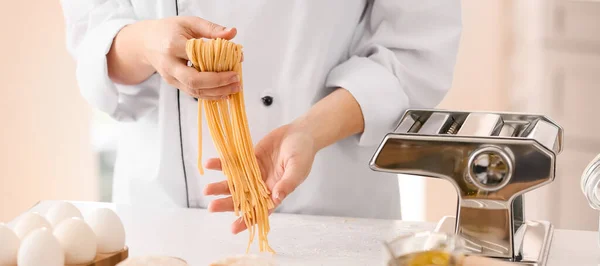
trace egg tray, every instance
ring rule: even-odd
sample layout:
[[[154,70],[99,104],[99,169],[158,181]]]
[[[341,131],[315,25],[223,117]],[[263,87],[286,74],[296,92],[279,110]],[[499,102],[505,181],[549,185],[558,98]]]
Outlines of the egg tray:
[[[98,254],[94,260],[92,262],[84,264],[71,264],[65,266],[115,266],[119,264],[121,262],[128,258],[129,252],[129,250],[127,246],[122,249],[122,250],[115,253],[105,254]]]

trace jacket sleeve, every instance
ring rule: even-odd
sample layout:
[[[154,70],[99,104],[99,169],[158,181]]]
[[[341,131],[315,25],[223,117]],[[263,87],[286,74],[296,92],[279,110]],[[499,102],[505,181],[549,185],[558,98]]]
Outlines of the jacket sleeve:
[[[119,121],[134,121],[155,108],[158,100],[158,85],[155,79],[149,79],[139,84],[132,86],[127,86],[114,83],[109,77],[106,56],[110,49],[114,38],[124,26],[137,22],[136,16],[129,0],[61,0],[66,27],[66,36],[67,50],[76,62],[76,79],[82,95],[92,106],[109,115]]]
[[[417,1],[403,0],[371,0],[368,4],[356,32],[347,60],[333,68],[329,74],[326,83],[326,87],[341,87],[349,91],[359,103],[363,114],[365,126],[364,131],[359,137],[359,145],[364,146],[378,145],[385,134],[392,131],[406,108],[432,108],[439,104],[451,86],[454,69],[462,27],[460,0],[421,0]]]

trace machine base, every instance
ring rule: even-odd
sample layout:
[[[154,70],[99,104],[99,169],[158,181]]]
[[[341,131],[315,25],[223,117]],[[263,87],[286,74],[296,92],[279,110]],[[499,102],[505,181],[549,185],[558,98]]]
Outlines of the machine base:
[[[523,228],[524,230],[517,232],[514,237],[522,240],[522,248],[521,259],[515,261],[503,259],[516,265],[545,266],[547,261],[548,256],[553,236],[554,228],[549,222],[543,221],[526,221]],[[456,218],[452,216],[446,216],[440,220],[434,230],[435,232],[450,233],[455,233]],[[470,253],[470,255],[478,255],[475,253]]]

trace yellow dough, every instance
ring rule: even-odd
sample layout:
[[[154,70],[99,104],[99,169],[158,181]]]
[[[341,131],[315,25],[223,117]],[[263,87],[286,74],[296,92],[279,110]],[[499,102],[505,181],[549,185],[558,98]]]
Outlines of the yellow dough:
[[[218,72],[233,71],[237,72],[240,82],[240,91],[221,100],[198,100],[198,171],[203,175],[202,162],[202,114],[204,113],[213,142],[219,154],[223,173],[225,174],[233,203],[234,212],[236,216],[242,216],[249,231],[248,252],[255,236],[258,235],[259,252],[267,251],[274,253],[268,242],[267,237],[270,230],[269,219],[269,210],[274,207],[270,194],[261,175],[250,134],[244,102],[242,70],[242,46],[227,40],[219,39],[204,40],[200,39],[189,39],[186,44],[186,53],[194,68],[201,72]]]

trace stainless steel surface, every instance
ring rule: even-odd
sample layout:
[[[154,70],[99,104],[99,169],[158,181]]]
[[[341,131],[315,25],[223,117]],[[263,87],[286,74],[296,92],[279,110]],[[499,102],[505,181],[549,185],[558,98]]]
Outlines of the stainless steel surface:
[[[467,117],[457,134],[463,136],[490,136],[494,135],[501,130],[503,125],[503,121],[500,115],[495,114],[475,113],[470,113]]]
[[[445,128],[449,127],[453,121],[450,115],[445,113],[433,113],[423,124],[418,131],[419,134],[434,135],[438,134],[443,132]]]
[[[528,132],[527,137],[536,140],[547,148],[551,150],[556,150],[559,144],[558,138],[558,134],[559,128],[555,125],[543,120],[539,120],[534,124],[531,125],[531,131]]]
[[[553,151],[557,154],[562,153],[563,139],[563,130],[559,125],[549,118],[547,117],[535,114],[529,114],[509,112],[496,112],[492,114],[500,115],[505,125],[511,125],[516,127],[516,134],[520,135],[511,137],[516,139],[521,138],[528,138],[525,133],[531,131],[532,127],[528,125],[534,124],[538,121],[545,121],[558,128],[557,145]],[[410,116],[415,120],[418,120],[417,123],[426,121],[426,120],[433,112],[442,113],[449,113],[454,119],[456,121],[461,124],[465,121],[467,116],[471,114],[489,114],[488,112],[464,111],[455,111],[439,109],[432,110],[428,109],[408,109],[405,113],[401,121]],[[418,132],[411,128],[411,132],[406,132],[413,134]]]
[[[553,153],[547,150],[541,145],[532,140],[515,141],[508,139],[469,138],[456,136],[452,137],[452,141],[448,141],[446,136],[398,135],[387,136],[371,165],[376,170],[381,171],[441,178],[448,180],[455,186],[459,193],[460,200],[458,213],[459,221],[457,232],[467,239],[471,239],[482,247],[477,253],[485,256],[511,258],[517,253],[513,248],[513,232],[519,229],[514,227],[512,202],[518,195],[551,182],[554,177],[554,158]],[[495,191],[484,190],[470,182],[467,165],[471,154],[479,149],[490,145],[502,147],[511,151],[514,162],[514,173],[507,184]]]
[[[506,259],[504,260],[512,262],[516,265],[541,266],[546,265],[553,237],[554,227],[549,222],[531,221],[527,221],[515,235],[522,240],[519,244],[521,247],[521,258],[515,261],[515,260]],[[438,224],[433,232],[448,233],[453,233],[455,227],[456,221],[455,217],[444,217]],[[470,244],[476,246],[476,244],[471,242]]]
[[[504,125],[501,130],[499,134],[499,136],[508,137],[513,137],[516,131],[516,126],[514,125],[508,124],[504,124]]]
[[[512,162],[509,158],[505,151],[497,147],[490,146],[481,148],[472,153],[469,158],[467,167],[469,171],[468,173],[469,181],[480,189],[486,191],[495,191],[501,189],[509,182],[513,172]]]
[[[410,116],[406,116],[399,125],[394,132],[397,133],[408,133],[414,125],[416,121],[415,120],[414,118]]]
[[[507,113],[481,113],[432,110],[409,110],[404,116],[426,123],[434,114],[443,113],[446,121],[442,127],[441,117],[434,120],[439,133],[435,134],[412,130],[406,133],[391,133],[386,136],[371,160],[370,167],[376,171],[440,178],[451,182],[458,192],[459,198],[457,213],[458,221],[453,231],[468,240],[467,246],[470,253],[536,265],[544,265],[545,258],[528,261],[532,247],[526,238],[538,231],[532,225],[545,223],[525,221],[522,194],[552,182],[555,177],[556,154],[562,150],[562,129],[550,120],[538,115]],[[549,240],[542,237],[538,245],[544,248]],[[455,134],[443,129],[453,126],[459,130]],[[514,128],[512,132],[502,130],[507,126]],[[452,120],[453,124],[448,124],[447,120]]]

